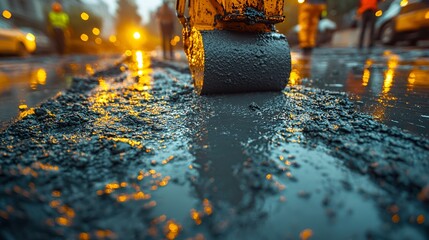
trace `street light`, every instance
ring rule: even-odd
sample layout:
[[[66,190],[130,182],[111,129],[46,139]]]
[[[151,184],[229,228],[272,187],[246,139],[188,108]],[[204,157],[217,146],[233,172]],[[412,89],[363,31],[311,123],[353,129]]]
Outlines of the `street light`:
[[[85,21],[87,21],[89,19],[89,15],[85,12],[82,12],[81,15],[81,19]]]
[[[134,32],[133,37],[135,38],[133,39],[139,40],[141,38],[141,34],[138,32]]]

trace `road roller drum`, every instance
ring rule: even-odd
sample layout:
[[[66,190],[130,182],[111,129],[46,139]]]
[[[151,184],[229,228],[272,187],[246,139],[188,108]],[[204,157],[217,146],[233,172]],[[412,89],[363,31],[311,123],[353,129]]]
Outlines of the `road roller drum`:
[[[290,50],[285,36],[276,32],[274,24],[284,21],[283,10],[284,0],[272,0],[268,1],[258,0],[187,0],[177,0],[177,11],[179,19],[183,25],[184,46],[193,78],[195,88],[198,94],[207,94],[230,93],[260,91],[280,91],[284,89],[288,81],[291,68]],[[184,16],[186,11],[190,16]]]

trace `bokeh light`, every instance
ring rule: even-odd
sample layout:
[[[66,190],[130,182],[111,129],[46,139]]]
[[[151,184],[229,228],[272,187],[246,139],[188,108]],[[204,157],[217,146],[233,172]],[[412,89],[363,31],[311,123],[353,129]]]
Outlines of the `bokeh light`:
[[[98,37],[95,39],[95,43],[99,45],[102,44],[102,39],[99,37]]]
[[[92,33],[97,36],[100,35],[100,29],[95,27],[92,29]]]
[[[111,43],[115,43],[117,41],[117,37],[115,35],[111,35],[109,38],[109,40]]]
[[[89,38],[87,34],[81,34],[80,39],[85,42],[88,41]]]
[[[5,9],[2,13],[2,16],[7,19],[10,19],[12,17],[12,13],[10,11],[6,10]]]
[[[82,12],[81,15],[81,19],[85,21],[87,21],[89,18],[89,14],[85,13],[87,12]]]

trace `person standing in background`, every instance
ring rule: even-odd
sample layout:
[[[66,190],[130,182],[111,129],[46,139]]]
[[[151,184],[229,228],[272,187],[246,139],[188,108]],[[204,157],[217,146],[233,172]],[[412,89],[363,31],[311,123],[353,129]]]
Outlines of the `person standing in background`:
[[[172,61],[174,58],[173,52],[173,48],[171,44],[171,41],[173,37],[174,31],[174,21],[176,20],[176,16],[173,10],[169,7],[168,2],[164,0],[162,6],[158,9],[157,13],[157,17],[159,21],[160,25],[161,35],[162,39],[163,55],[164,59],[167,59],[167,49],[168,47],[169,57]]]
[[[358,10],[358,15],[361,19],[361,29],[359,41],[359,49],[363,48],[367,28],[368,26],[370,30],[369,37],[369,43],[367,47],[372,48],[374,44],[374,30],[376,18],[375,14],[378,8],[378,0],[360,0],[360,6]]]
[[[61,3],[55,2],[52,5],[52,10],[49,14],[49,22],[53,32],[53,37],[56,45],[56,49],[58,54],[63,55],[65,52],[66,45],[65,42],[65,32],[68,27],[69,23],[69,17],[67,13],[63,12]]]
[[[304,55],[309,55],[312,51],[316,44],[319,21],[322,14],[327,8],[327,0],[306,0],[300,4],[298,21],[299,23],[299,41],[300,47],[303,51]]]

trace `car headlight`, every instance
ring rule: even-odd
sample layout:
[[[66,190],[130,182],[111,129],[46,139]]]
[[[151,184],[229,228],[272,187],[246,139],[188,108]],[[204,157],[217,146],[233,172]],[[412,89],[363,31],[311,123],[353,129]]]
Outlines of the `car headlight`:
[[[26,35],[26,39],[33,42],[34,41],[36,40],[35,34],[34,36],[32,33],[27,33]]]

